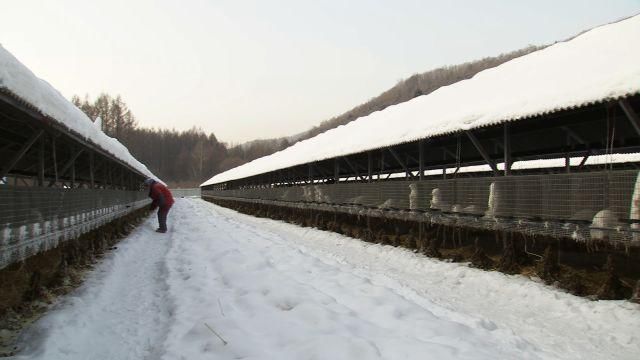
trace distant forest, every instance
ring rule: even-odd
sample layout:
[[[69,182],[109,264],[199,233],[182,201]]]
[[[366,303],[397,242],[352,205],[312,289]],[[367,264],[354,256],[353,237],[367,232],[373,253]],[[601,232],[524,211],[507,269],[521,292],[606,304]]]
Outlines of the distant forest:
[[[207,135],[200,129],[195,128],[185,131],[145,128],[139,126],[132,112],[120,96],[114,97],[108,94],[101,94],[96,99],[73,97],[72,102],[82,110],[92,119],[100,118],[102,130],[108,135],[117,139],[127,147],[133,156],[148,166],[150,170],[171,186],[176,187],[191,187],[196,186],[216,174],[263,156],[279,151],[299,141],[307,139],[326,131],[372,113],[432,92],[437,89],[471,77],[483,70],[497,66],[512,59],[543,48],[534,46],[529,47],[497,56],[451,66],[447,66],[411,76],[399,82],[392,88],[340,115],[324,121],[311,129],[302,133],[282,138],[256,140],[235,146],[231,146],[217,139],[213,133]]]

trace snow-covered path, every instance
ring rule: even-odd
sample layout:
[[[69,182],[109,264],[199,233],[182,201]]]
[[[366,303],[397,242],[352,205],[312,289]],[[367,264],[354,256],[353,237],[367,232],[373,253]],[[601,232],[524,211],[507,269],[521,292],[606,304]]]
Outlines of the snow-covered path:
[[[30,353],[26,358],[47,359],[156,359],[161,355],[157,345],[163,343],[169,326],[168,287],[165,280],[167,272],[164,259],[169,248],[170,242],[157,237],[151,222],[147,221],[143,227],[133,232],[128,238],[117,245],[118,249],[109,254],[88,276],[81,288],[65,298],[57,307],[38,322],[36,327],[28,333],[26,353]]]
[[[425,258],[404,249],[365,243],[335,234],[269,220],[250,217],[195,199],[179,200],[171,213],[172,229],[166,236],[153,233],[154,218],[129,237],[90,275],[86,284],[38,323],[32,332],[33,347],[18,358],[60,359],[426,359],[636,359],[640,351],[640,307],[624,302],[593,302],[568,295],[517,276],[507,276]],[[229,343],[225,346],[214,331]]]

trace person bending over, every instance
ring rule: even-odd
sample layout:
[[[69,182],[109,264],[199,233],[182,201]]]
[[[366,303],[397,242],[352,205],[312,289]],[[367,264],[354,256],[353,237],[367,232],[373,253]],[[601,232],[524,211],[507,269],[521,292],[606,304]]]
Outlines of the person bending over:
[[[158,208],[157,216],[158,218],[159,227],[155,232],[163,233],[167,233],[167,216],[170,209],[174,202],[172,194],[168,188],[163,184],[158,182],[150,178],[144,181],[145,186],[149,187],[149,197],[153,200],[149,209],[152,211]]]

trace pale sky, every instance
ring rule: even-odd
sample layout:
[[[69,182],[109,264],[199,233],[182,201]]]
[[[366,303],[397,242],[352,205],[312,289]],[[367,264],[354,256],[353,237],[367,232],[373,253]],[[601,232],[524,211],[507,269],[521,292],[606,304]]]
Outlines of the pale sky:
[[[171,0],[39,0],[0,0],[0,43],[37,75],[50,83],[69,99],[74,94],[95,96],[102,92],[121,95],[133,111],[142,126],[183,129],[196,126],[213,133],[222,141],[237,143],[254,139],[293,135],[351,108],[384,91],[403,78],[441,66],[459,63],[518,49],[531,44],[543,44],[565,39],[589,28],[640,13],[640,0],[549,0],[523,1],[505,0],[409,1],[266,0],[262,1]]]

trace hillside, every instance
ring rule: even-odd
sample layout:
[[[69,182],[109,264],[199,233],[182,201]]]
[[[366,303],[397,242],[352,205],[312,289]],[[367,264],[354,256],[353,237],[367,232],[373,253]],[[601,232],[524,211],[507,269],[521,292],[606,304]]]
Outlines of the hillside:
[[[239,157],[242,163],[279,151],[295,143],[315,136],[328,130],[348,123],[356,119],[384,109],[389,106],[399,104],[410,100],[418,96],[429,94],[437,89],[472,77],[479,72],[499,65],[510,60],[544,48],[545,46],[528,46],[528,47],[493,57],[489,57],[460,64],[441,67],[421,73],[415,74],[406,79],[400,81],[394,86],[364,103],[356,106],[342,114],[326,120],[304,132],[287,137],[255,140],[231,147],[229,151],[235,156]],[[240,162],[234,160],[234,164]]]

